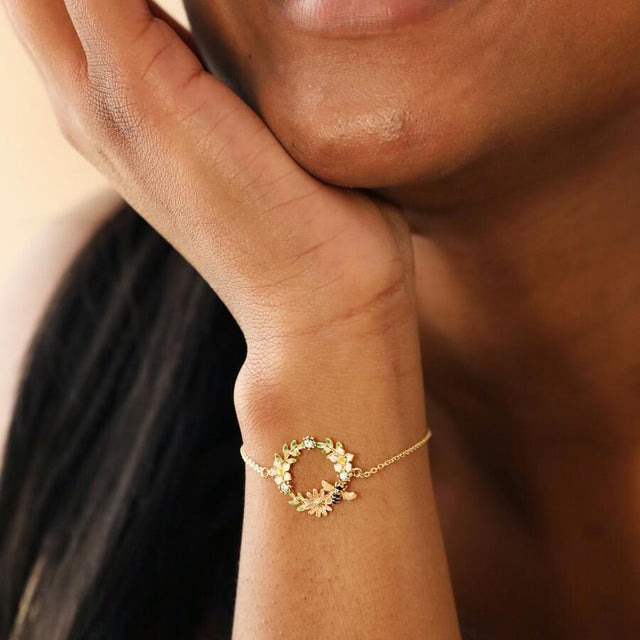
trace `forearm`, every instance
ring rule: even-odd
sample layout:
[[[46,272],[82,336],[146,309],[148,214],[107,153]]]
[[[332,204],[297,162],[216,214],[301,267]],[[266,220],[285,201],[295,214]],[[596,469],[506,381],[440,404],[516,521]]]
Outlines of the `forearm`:
[[[274,638],[313,640],[344,636],[363,639],[418,638],[449,640],[459,636],[429,472],[428,447],[423,447],[368,479],[352,479],[347,488],[357,494],[356,500],[338,502],[326,517],[316,518],[287,504],[288,498],[278,490],[272,478],[265,479],[247,467],[244,521],[234,628],[235,640]],[[327,436],[342,442],[347,450],[355,453],[354,466],[368,468],[413,445],[426,434],[422,380],[417,344],[411,341],[412,332],[403,331],[363,340],[307,341],[263,360],[265,370],[272,361],[274,370],[270,375],[247,376],[236,402],[246,449],[261,465],[270,466],[283,443],[309,435],[323,440]],[[304,494],[323,479],[333,482],[336,474],[325,457],[319,451],[301,456],[291,470],[296,489]]]

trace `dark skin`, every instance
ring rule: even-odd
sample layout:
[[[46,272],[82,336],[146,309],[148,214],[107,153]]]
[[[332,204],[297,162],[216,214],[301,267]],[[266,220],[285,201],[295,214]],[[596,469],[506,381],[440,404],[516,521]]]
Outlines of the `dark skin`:
[[[484,639],[633,638],[640,636],[636,459],[638,347],[638,179],[640,6],[630,0],[601,3],[572,0],[455,1],[430,20],[382,35],[352,38],[311,35],[284,26],[266,4],[188,2],[188,10],[202,56],[216,76],[206,73],[168,21],[153,19],[159,8],[144,0],[3,0],[16,30],[39,68],[63,132],[70,143],[107,176],[126,199],[195,266],[232,312],[247,339],[248,352],[233,393],[244,443],[257,460],[266,461],[278,442],[287,441],[303,422],[311,433],[333,424],[368,465],[403,450],[424,434],[425,397],[434,445],[409,457],[366,484],[361,497],[322,528],[290,511],[257,474],[248,474],[233,638],[305,637],[324,640],[333,623],[348,620],[360,638],[455,638],[463,637]],[[341,542],[303,570],[286,541],[292,534],[301,549],[325,549],[327,537]]]
[[[355,39],[319,37],[281,25],[263,2],[250,14],[242,3],[185,2],[202,56],[260,114],[289,153],[310,173],[332,184],[364,188],[408,209],[413,236],[427,413],[435,436],[431,450],[435,489],[459,616],[469,637],[486,639],[633,638],[640,636],[640,512],[639,505],[640,327],[640,112],[640,5],[632,1],[459,2],[430,22],[390,34]]]

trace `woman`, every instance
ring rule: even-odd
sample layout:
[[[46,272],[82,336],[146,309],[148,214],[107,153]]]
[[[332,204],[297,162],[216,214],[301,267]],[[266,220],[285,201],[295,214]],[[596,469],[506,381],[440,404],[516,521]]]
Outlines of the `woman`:
[[[35,338],[13,413],[0,490],[0,639],[261,638],[599,639],[640,637],[640,526],[638,470],[640,270],[638,246],[640,191],[640,6],[633,0],[522,0],[439,0],[187,2],[194,40],[152,3],[141,0],[4,0],[17,31],[43,76],[62,129],[69,142],[106,174],[128,203],[94,235],[65,277]],[[281,494],[293,480],[288,456],[308,434],[313,448],[329,436],[336,463],[353,481],[311,518],[302,494],[289,507]],[[312,457],[295,466],[295,485],[317,488],[327,464]],[[338,439],[355,457],[349,470],[335,453]],[[397,461],[365,481],[358,473],[386,460]],[[425,444],[425,405],[433,440]]]

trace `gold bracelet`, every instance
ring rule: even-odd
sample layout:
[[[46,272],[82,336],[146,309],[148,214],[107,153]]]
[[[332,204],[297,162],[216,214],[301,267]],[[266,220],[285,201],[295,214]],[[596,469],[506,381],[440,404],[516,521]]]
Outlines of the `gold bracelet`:
[[[354,454],[346,451],[340,441],[334,443],[332,439],[318,440],[309,435],[303,438],[301,442],[294,440],[282,446],[282,455],[276,453],[272,467],[261,466],[248,456],[244,448],[244,443],[240,448],[240,453],[245,463],[264,478],[273,477],[280,491],[290,498],[289,504],[297,506],[297,511],[307,511],[309,515],[318,517],[325,516],[332,510],[332,506],[342,500],[354,500],[358,494],[347,490],[348,484],[352,478],[367,478],[389,465],[412,453],[427,443],[432,434],[429,429],[426,435],[416,444],[366,471],[352,465]],[[299,492],[294,491],[292,483],[291,466],[296,462],[301,451],[320,449],[334,466],[337,476],[333,485],[322,479],[322,490],[313,489],[304,496]]]

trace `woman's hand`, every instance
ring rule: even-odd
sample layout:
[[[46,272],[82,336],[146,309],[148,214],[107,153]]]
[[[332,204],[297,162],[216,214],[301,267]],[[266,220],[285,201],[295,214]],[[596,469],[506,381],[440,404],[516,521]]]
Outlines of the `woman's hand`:
[[[143,0],[4,0],[16,29],[42,75],[65,139],[106,175],[123,197],[193,264],[227,305],[243,330],[251,353],[256,345],[300,337],[309,337],[368,322],[372,332],[383,332],[411,316],[411,274],[413,262],[409,230],[397,209],[357,192],[326,185],[308,174],[289,156],[262,120],[231,90],[204,69],[185,33],[153,4]]]

